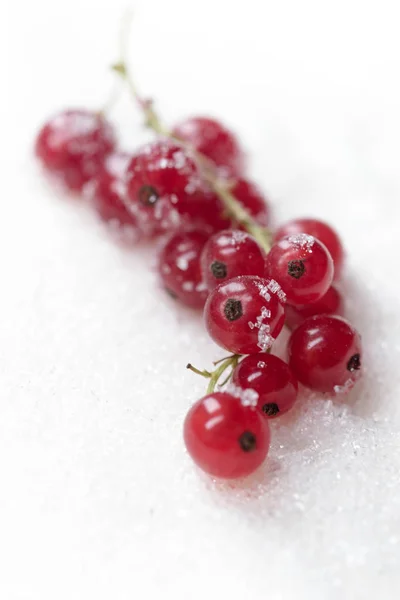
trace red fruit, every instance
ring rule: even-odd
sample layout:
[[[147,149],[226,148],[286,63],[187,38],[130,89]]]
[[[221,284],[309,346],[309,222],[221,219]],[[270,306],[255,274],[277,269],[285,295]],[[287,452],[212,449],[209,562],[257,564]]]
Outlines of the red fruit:
[[[269,223],[270,213],[270,209],[264,196],[255,184],[245,179],[242,178],[237,180],[231,190],[232,193],[241,203],[259,225],[267,227]]]
[[[344,252],[341,240],[333,228],[324,222],[315,219],[307,218],[302,219],[295,219],[283,225],[275,234],[275,242],[289,235],[293,235],[301,233],[305,233],[318,239],[325,245],[332,257],[334,264],[335,273],[334,278],[338,279],[341,273],[344,259]]]
[[[243,406],[237,398],[225,392],[217,392],[206,396],[193,405],[186,417],[184,425],[184,441],[190,456],[200,468],[211,475],[220,478],[231,479],[247,476],[257,469],[264,460],[269,450],[270,436],[268,423],[257,410],[251,407]]]
[[[302,306],[292,306],[286,303],[285,310],[285,324],[292,329],[297,326],[309,317],[321,314],[340,314],[341,306],[341,296],[337,289],[331,286],[326,293],[321,299],[314,303]]]
[[[213,289],[220,283],[225,280],[241,275],[252,275],[263,276],[265,259],[263,251],[256,241],[247,233],[237,230],[226,230],[215,234],[208,240],[203,249],[201,256],[201,267],[204,280],[209,290]]]
[[[159,264],[158,268],[161,279],[166,290],[171,296],[179,300],[184,304],[193,308],[202,308],[206,300],[208,294],[206,286],[202,281],[200,265],[200,255],[205,243],[207,240],[207,234],[199,231],[192,231],[173,234],[162,248],[159,258]]]
[[[84,185],[95,176],[100,170],[106,155],[112,151],[115,145],[115,139],[114,132],[110,124],[99,113],[81,109],[67,110],[60,113],[45,124],[38,134],[35,148],[36,154],[48,171],[62,181],[67,188],[74,191],[81,191]]]
[[[202,183],[201,187],[191,197],[189,202],[185,203],[184,207],[181,209],[184,215],[183,219],[190,225],[203,230],[210,234],[231,227],[231,220],[227,218],[225,209],[220,199],[206,184]]]
[[[233,176],[239,176],[243,170],[243,166],[244,158],[243,153],[235,136],[232,132],[219,122],[211,118],[199,117],[193,117],[185,120],[175,126],[173,130],[173,135],[189,145],[196,151],[200,153],[209,159],[218,167],[222,167],[226,175]]]
[[[191,203],[191,219],[196,222],[196,225],[205,227],[209,231],[213,232],[231,228],[238,228],[243,229],[229,217],[225,208],[219,197],[204,186],[200,195],[196,194]],[[263,196],[256,186],[247,180],[239,179],[231,190],[232,193],[258,224],[263,227],[267,226],[269,219],[269,209]]]
[[[282,329],[284,322],[284,306],[285,296],[276,281],[253,276],[239,276],[222,283],[209,294],[205,307],[204,313],[207,330],[215,342],[232,353],[243,354],[253,354],[268,350]]]
[[[136,221],[132,214],[127,210],[124,200],[126,194],[125,175],[127,166],[131,159],[130,155],[120,152],[116,152],[107,156],[98,174],[93,182],[90,186],[89,192],[94,206],[100,216],[104,221],[111,222],[115,222],[121,225],[132,226],[136,226]]]
[[[317,315],[306,320],[293,332],[289,342],[289,364],[294,374],[303,385],[310,388],[321,392],[340,393],[347,391],[353,387],[361,372],[361,346],[360,337],[356,330],[344,319],[340,317],[327,315]]]
[[[318,240],[306,234],[295,234],[281,239],[273,245],[266,259],[266,275],[279,283],[286,294],[288,303],[295,305],[302,305],[316,302],[326,294],[332,282],[333,274],[333,264],[331,256],[324,245]]]
[[[185,221],[185,217],[189,218],[193,199],[198,200],[197,196],[202,187],[197,165],[182,146],[167,139],[161,139],[142,148],[138,154],[134,156],[127,168],[127,200],[130,209],[136,217],[140,228],[146,233],[150,235],[164,231],[180,228]]]
[[[254,354],[244,358],[235,369],[233,375],[233,384],[244,390],[250,389],[255,391],[257,395],[257,407],[263,415],[272,418],[280,416],[292,408],[297,398],[298,384],[288,365],[282,359],[270,354]]]

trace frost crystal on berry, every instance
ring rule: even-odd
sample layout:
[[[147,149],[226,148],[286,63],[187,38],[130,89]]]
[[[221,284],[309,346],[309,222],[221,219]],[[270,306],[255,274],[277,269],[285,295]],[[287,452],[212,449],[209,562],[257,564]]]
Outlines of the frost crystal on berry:
[[[244,243],[243,242],[248,239],[248,234],[245,232],[238,230],[233,230],[231,234],[231,241],[232,245]]]
[[[272,346],[275,341],[273,337],[270,333],[270,326],[266,324],[262,324],[259,326],[258,339],[258,347],[264,352]]]
[[[230,382],[227,387],[226,391],[231,394],[235,397],[238,398],[243,406],[251,406],[256,407],[259,397],[259,393],[255,390],[250,388],[244,389]]]
[[[260,296],[262,297],[268,302],[270,301],[271,297],[268,291],[268,285],[265,285],[258,283],[257,286],[258,287]]]
[[[295,234],[288,237],[288,241],[293,244],[300,248],[304,249],[308,252],[311,252],[314,244],[315,239],[313,236],[303,233],[298,233],[300,234]]]
[[[334,386],[334,390],[335,394],[344,394],[351,390],[354,386],[355,385],[355,381],[354,380],[349,378],[343,385],[336,385]]]
[[[273,337],[270,333],[270,325],[262,322],[266,319],[269,319],[271,316],[271,311],[264,306],[261,309],[261,313],[256,319],[256,323],[249,321],[248,325],[251,330],[258,329],[258,341],[257,346],[263,351],[265,351],[272,346],[273,342],[275,341]]]
[[[279,299],[283,302],[286,302],[286,295],[279,284],[279,283],[272,279],[268,283],[267,287],[271,292],[277,295]]]

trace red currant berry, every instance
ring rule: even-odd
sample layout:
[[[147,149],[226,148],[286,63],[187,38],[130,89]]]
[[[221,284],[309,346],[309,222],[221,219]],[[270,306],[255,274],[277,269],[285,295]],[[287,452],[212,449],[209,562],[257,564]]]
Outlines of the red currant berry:
[[[162,282],[167,292],[174,298],[178,299],[184,304],[193,308],[202,308],[206,300],[208,294],[206,286],[202,281],[200,265],[200,255],[205,243],[207,240],[207,234],[199,231],[189,231],[187,232],[177,233],[173,234],[162,248],[159,258],[159,265],[158,269],[161,277]]]
[[[100,169],[106,155],[112,151],[115,145],[115,136],[111,126],[99,113],[81,109],[76,110],[69,110],[62,112],[46,123],[40,131],[36,140],[36,154],[46,169],[60,180],[69,189],[75,191],[81,191],[84,185],[96,175]]]
[[[326,294],[332,282],[333,274],[333,261],[325,246],[318,240],[306,234],[296,234],[281,239],[273,245],[266,259],[266,275],[276,280],[282,287],[286,294],[288,303],[295,305],[302,305],[316,302]]]
[[[231,220],[226,217],[224,207],[219,197],[206,185],[202,184],[199,190],[194,193],[189,202],[185,203],[181,210],[184,215],[184,220],[189,224],[205,231],[210,234],[231,227]]]
[[[209,290],[211,290],[223,281],[241,275],[252,275],[263,276],[265,268],[265,259],[263,251],[255,240],[248,234],[242,231],[236,230],[226,230],[217,233],[212,236],[205,245],[201,255],[201,267],[204,280]]]
[[[247,406],[243,406],[238,399],[226,392],[217,392],[206,396],[193,405],[186,417],[184,425],[184,441],[190,456],[199,467],[209,474],[219,478],[230,479],[247,476],[253,472],[262,464],[268,453],[270,441],[270,435],[268,423],[257,410]]]
[[[130,155],[120,152],[116,152],[107,156],[94,181],[89,183],[89,194],[92,199],[93,205],[102,219],[107,222],[114,222],[120,225],[135,227],[136,221],[132,214],[127,210],[124,200],[126,194],[125,177],[126,169],[131,159]]]
[[[256,185],[249,181],[243,178],[237,180],[231,190],[232,193],[240,202],[260,226],[267,227],[270,219],[270,210],[265,198]]]
[[[237,227],[237,223],[229,218],[223,205],[219,197],[213,192],[203,185],[200,193],[196,193],[192,199],[188,209],[188,213],[193,223],[198,227],[202,227],[211,232],[219,231],[230,228]],[[231,192],[260,226],[267,226],[269,219],[269,208],[264,198],[261,193],[255,185],[244,179],[240,179],[235,184],[231,190]]]
[[[317,315],[306,320],[293,332],[289,341],[289,364],[294,374],[303,385],[312,389],[323,392],[339,393],[347,391],[353,387],[361,372],[361,348],[360,337],[356,330],[344,318],[328,315]]]
[[[173,135],[189,145],[196,151],[200,153],[209,159],[218,167],[224,168],[225,174],[231,176],[238,176],[242,172],[244,159],[243,153],[235,136],[232,132],[219,122],[211,118],[199,117],[193,117],[185,120],[174,127],[173,131]]]
[[[149,235],[181,227],[185,216],[189,216],[192,200],[199,191],[201,182],[198,170],[194,161],[182,146],[167,139],[162,139],[144,147],[131,161],[127,170],[127,200],[129,204],[129,209],[135,214],[140,228]]]
[[[239,364],[234,371],[232,380],[234,385],[238,386],[241,390],[246,390],[250,389],[256,392],[257,396],[257,407],[267,418],[272,418],[280,416],[292,408],[297,398],[298,384],[289,367],[284,361],[274,355],[266,354],[255,354],[245,357]]]
[[[296,327],[306,319],[312,316],[323,314],[340,314],[342,301],[341,300],[341,296],[337,289],[331,286],[323,297],[316,302],[302,306],[292,306],[286,303],[285,310],[285,324],[292,329]]]
[[[344,259],[344,252],[341,240],[338,235],[331,226],[319,220],[308,218],[302,219],[295,219],[283,225],[275,234],[275,241],[279,240],[289,235],[294,235],[300,233],[305,233],[318,239],[325,245],[332,257],[334,264],[335,273],[334,278],[339,279],[342,270]]]
[[[284,302],[285,296],[276,281],[253,276],[239,276],[222,283],[209,294],[204,311],[206,326],[210,335],[215,342],[232,353],[241,354],[253,354],[268,350],[282,329],[284,322]]]

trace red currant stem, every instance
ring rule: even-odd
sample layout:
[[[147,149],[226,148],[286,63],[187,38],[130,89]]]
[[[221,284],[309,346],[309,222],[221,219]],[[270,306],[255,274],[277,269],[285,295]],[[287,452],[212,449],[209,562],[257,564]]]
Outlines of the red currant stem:
[[[204,178],[219,197],[229,215],[240,225],[253,236],[266,253],[271,248],[271,232],[266,228],[260,227],[237,199],[230,191],[230,182],[222,181],[216,176],[214,166],[209,159],[200,153],[194,152],[201,169]],[[120,60],[111,67],[124,81],[127,85],[131,95],[144,114],[146,126],[150,128],[158,134],[183,142],[174,136],[170,130],[163,125],[151,101],[142,98],[129,72],[127,58],[127,44],[132,16],[129,12],[123,19],[120,37]],[[188,144],[184,145],[193,153],[193,149]]]
[[[186,366],[186,368],[199,375],[206,378],[211,378],[213,374],[206,370],[201,371],[189,363]]]
[[[163,126],[153,108],[152,101],[141,98],[137,90],[129,73],[125,62],[122,60],[112,65],[112,70],[118,74],[126,83],[132,96],[134,97],[144,114],[146,126],[153,130],[159,134],[168,137],[172,137],[172,134]]]
[[[222,383],[219,384],[219,388],[221,388],[226,385],[232,376],[233,372],[233,368],[230,373],[227,376]]]
[[[216,370],[213,371],[207,388],[207,394],[213,393],[218,382],[222,374],[229,368],[231,368],[231,372],[221,385],[225,385],[229,380],[232,374],[233,369],[237,366],[239,359],[239,355],[235,354],[228,358],[223,361]]]
[[[187,364],[186,368],[197,374],[210,380],[207,390],[207,394],[213,392],[219,380],[222,375],[227,369],[231,367],[231,371],[228,376],[223,382],[220,387],[226,384],[229,380],[232,374],[233,370],[237,365],[240,359],[240,355],[234,354],[220,360],[213,364],[219,364],[218,368],[211,372],[205,370],[201,371],[189,363]]]
[[[230,356],[227,356],[215,361],[213,361],[213,365],[215,366],[220,364],[224,361],[230,358],[231,358],[232,355],[228,355]]]
[[[256,222],[244,208],[243,206],[230,191],[225,182],[222,182],[214,176],[206,178],[213,189],[219,196],[228,212],[245,230],[249,232],[264,250],[267,254],[271,247],[272,236],[270,231],[267,228],[259,226]]]

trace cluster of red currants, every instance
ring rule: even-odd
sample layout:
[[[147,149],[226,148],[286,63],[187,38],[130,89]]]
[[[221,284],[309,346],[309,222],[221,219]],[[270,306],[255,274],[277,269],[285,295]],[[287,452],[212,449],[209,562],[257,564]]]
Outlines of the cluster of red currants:
[[[298,396],[298,383],[323,393],[338,394],[350,390],[360,374],[360,337],[353,327],[340,316],[341,295],[331,283],[340,277],[343,260],[342,244],[331,226],[314,219],[298,219],[286,224],[273,234],[269,229],[269,207],[260,190],[244,176],[244,154],[235,136],[219,122],[206,118],[190,118],[169,131],[161,129],[151,105],[145,105],[148,121],[161,136],[131,156],[116,149],[116,138],[112,127],[103,114],[84,110],[64,111],[44,125],[36,139],[36,153],[46,170],[64,183],[68,189],[87,197],[103,220],[133,230],[142,237],[168,236],[159,254],[159,273],[163,287],[176,300],[193,308],[204,309],[205,324],[212,339],[231,354],[211,372],[188,367],[209,379],[208,393],[190,409],[184,424],[184,438],[189,454],[202,469],[216,477],[233,478],[249,475],[262,463],[268,452],[270,439],[269,420],[284,414],[292,408]],[[288,346],[288,363],[269,352],[285,324],[292,330]],[[220,386],[220,379],[228,373],[228,379]]]

